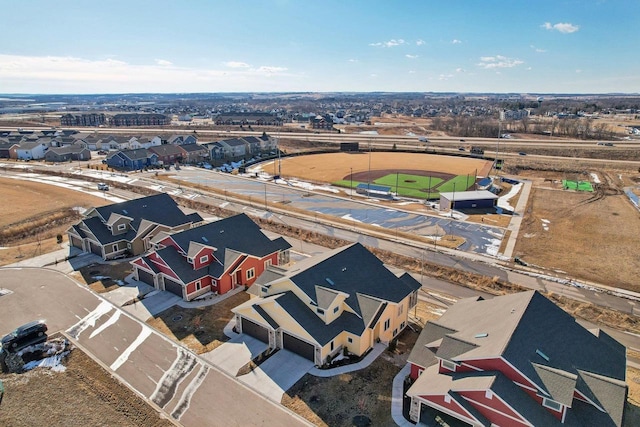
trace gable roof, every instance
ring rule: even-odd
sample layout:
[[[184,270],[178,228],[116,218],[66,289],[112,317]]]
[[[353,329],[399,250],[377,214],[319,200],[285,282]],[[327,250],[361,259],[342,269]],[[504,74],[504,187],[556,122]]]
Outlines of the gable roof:
[[[155,153],[159,156],[177,155],[181,155],[183,153],[179,146],[171,144],[166,144],[162,145],[154,146],[148,148],[148,150]]]
[[[96,211],[104,221],[108,221],[112,214],[124,215],[133,219],[131,224],[135,231],[139,229],[140,222],[144,219],[151,222],[168,226],[173,227],[191,222],[190,217],[184,214],[179,208],[176,202],[166,193],[159,194],[96,208]]]
[[[314,259],[305,260],[307,264],[299,263],[302,271],[292,273],[291,279],[298,287],[314,301],[318,302],[318,295],[316,291],[316,285],[343,292],[349,295],[345,301],[358,315],[362,315],[358,294],[386,301],[397,303],[401,301],[412,292],[420,287],[418,282],[413,283],[408,279],[402,280],[395,276],[378,258],[358,242],[349,246],[329,251],[319,262]]]
[[[287,249],[292,246],[281,237],[271,241],[261,230],[258,225],[245,214],[240,214],[173,234],[169,237],[186,253],[191,242],[198,242],[218,249],[215,254],[216,258],[223,262],[225,261],[225,253],[228,248],[239,253],[249,254],[258,257],[263,257],[278,251]]]

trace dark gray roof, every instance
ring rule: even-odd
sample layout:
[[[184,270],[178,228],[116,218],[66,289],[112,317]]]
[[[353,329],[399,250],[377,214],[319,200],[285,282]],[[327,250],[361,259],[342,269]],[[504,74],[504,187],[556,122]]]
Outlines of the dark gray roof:
[[[183,154],[179,146],[171,144],[163,144],[165,145],[153,146],[148,149],[148,150],[155,153],[159,156],[177,155],[176,156]]]
[[[385,267],[379,259],[358,242],[353,245],[330,252],[329,257],[308,267],[299,273],[292,275],[291,280],[314,301],[319,300],[316,291],[316,285],[344,292],[349,295],[345,302],[359,315],[363,314],[356,294],[361,294],[396,303],[400,302],[414,290]]]
[[[180,148],[185,151],[188,152],[207,151],[206,147],[201,146],[203,145],[195,144],[186,144],[182,145],[179,145]]]
[[[84,147],[81,145],[66,145],[68,146],[58,147],[51,147],[48,151],[59,155],[75,153],[79,153],[83,151],[88,149]]]
[[[343,311],[339,317],[329,324],[325,324],[323,320],[319,317],[290,290],[279,295],[275,301],[307,331],[319,344],[323,346],[328,343],[341,333],[346,331],[358,336],[364,331],[365,327],[361,319],[357,316],[347,311]]]
[[[409,362],[422,367],[425,368],[434,364],[438,360],[435,356],[435,353],[426,346],[435,341],[440,340],[448,334],[455,332],[455,331],[440,325],[432,321],[428,321],[421,332],[409,356],[408,361]]]
[[[271,241],[245,213],[234,216],[176,233],[169,236],[186,253],[192,241],[204,244],[217,248],[215,256],[223,263],[226,249],[231,249],[240,253],[249,254],[257,257],[261,257],[292,247],[289,243],[281,237]]]
[[[272,328],[275,329],[279,328],[279,324],[259,305],[254,305],[253,307],[264,320],[267,321]]]
[[[243,139],[248,143],[251,144],[259,144],[260,142],[260,141],[257,137],[251,136],[247,136],[242,138]]]
[[[138,230],[142,219],[155,223],[173,227],[185,224],[190,222],[189,217],[182,212],[175,201],[166,192],[154,195],[96,208],[95,209],[104,220],[108,221],[112,213],[114,213],[132,218],[131,224],[134,230]]]
[[[222,143],[227,144],[227,145],[232,147],[237,146],[245,146],[246,144],[247,143],[243,140],[238,138],[233,138],[235,139],[230,139],[221,141]]]
[[[125,233],[117,235],[112,235],[112,233],[104,224],[99,217],[91,217],[85,219],[82,221],[95,237],[100,244],[104,245],[124,240],[130,240],[134,238],[136,233],[130,229]]]
[[[122,150],[113,154],[107,157],[120,156],[124,156],[132,160],[143,159],[147,159],[151,154],[148,150],[144,148],[139,148],[141,149]]]

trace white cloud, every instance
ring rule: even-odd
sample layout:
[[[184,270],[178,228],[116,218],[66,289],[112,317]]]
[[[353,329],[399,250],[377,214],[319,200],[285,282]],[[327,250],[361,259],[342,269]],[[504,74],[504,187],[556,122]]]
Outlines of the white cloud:
[[[225,62],[224,65],[231,68],[250,68],[250,65],[246,63],[242,62],[234,61],[227,61],[229,62]]]
[[[580,69],[576,69],[576,71],[574,72],[578,73],[582,73],[582,70]]]
[[[165,60],[155,60],[147,64],[132,64],[111,58],[97,60],[73,57],[5,55],[0,53],[0,92],[53,93],[80,93],[157,92],[218,91],[225,90],[232,91],[250,88],[267,91],[290,87],[291,81],[301,77],[287,72],[287,68],[275,66],[248,67],[237,67],[238,63],[226,63],[237,65],[231,69],[192,68],[176,66]]]
[[[454,44],[461,44],[462,42],[461,40],[457,39],[453,39],[451,43]]]
[[[578,25],[574,25],[570,23],[560,23],[552,24],[549,22],[545,22],[541,27],[545,29],[550,31],[554,30],[558,31],[562,33],[573,33],[578,31],[580,27]]]
[[[368,45],[375,47],[393,47],[401,45],[406,44],[405,40],[401,39],[391,39],[391,40],[384,42],[371,43]]]
[[[486,69],[507,68],[511,68],[520,65],[524,63],[523,61],[516,59],[508,58],[501,55],[494,56],[482,57],[480,59],[481,62],[477,64],[480,67]]]
[[[420,39],[419,38],[416,42],[416,45],[420,46],[426,44],[426,42],[424,40]]]
[[[544,53],[548,51],[545,49],[539,48],[533,45],[530,45],[531,49],[538,53]]]
[[[462,68],[456,68],[455,72],[456,71],[458,73],[463,73],[466,71]]]
[[[416,55],[406,54],[406,56],[405,54],[406,58],[411,59],[415,59],[419,57],[420,56]]]
[[[414,70],[409,70],[408,74],[409,73],[410,74],[414,74],[417,72]]]
[[[360,62],[356,59],[349,59],[348,62],[353,63],[355,63]]]
[[[453,75],[451,74],[440,74],[438,79],[441,81],[445,81],[453,77]]]

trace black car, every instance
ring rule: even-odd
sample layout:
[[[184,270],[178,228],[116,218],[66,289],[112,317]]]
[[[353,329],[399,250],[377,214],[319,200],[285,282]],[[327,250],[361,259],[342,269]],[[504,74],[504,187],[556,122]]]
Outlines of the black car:
[[[44,342],[47,338],[46,333],[48,329],[46,324],[41,320],[39,320],[30,322],[19,327],[12,332],[4,336],[1,341],[2,345],[2,348],[9,352],[17,351],[27,346]]]

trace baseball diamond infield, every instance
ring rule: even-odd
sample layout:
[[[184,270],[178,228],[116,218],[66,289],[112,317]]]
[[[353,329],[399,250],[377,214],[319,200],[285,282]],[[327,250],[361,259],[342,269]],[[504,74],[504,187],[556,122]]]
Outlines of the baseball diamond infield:
[[[369,182],[387,185],[393,188],[398,184],[400,189],[417,194],[421,191],[426,194],[427,187],[426,182],[430,182],[432,191],[451,191],[441,188],[454,181],[474,183],[476,176],[488,176],[493,162],[480,159],[419,153],[377,152],[361,152],[359,153],[326,153],[282,158],[281,169],[282,177],[294,177],[312,182],[333,183],[349,187],[351,182],[354,186],[361,182]],[[264,165],[262,169],[269,170],[269,165]],[[464,187],[459,183],[458,188]],[[427,181],[427,176],[432,179]]]

